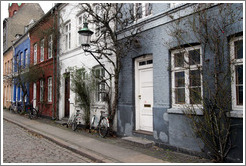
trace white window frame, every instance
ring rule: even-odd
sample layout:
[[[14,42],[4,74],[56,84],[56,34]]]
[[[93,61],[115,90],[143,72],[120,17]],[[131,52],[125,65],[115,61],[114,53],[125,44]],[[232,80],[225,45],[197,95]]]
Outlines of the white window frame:
[[[106,101],[104,100],[103,99],[103,92],[102,94],[103,90],[102,91],[103,86],[105,91],[106,89],[106,83],[99,83],[97,79],[96,81],[96,85],[95,96],[95,101],[98,103],[103,103]],[[95,73],[98,71],[99,71],[99,77],[105,77],[105,71],[101,66],[97,66],[99,67],[96,67],[93,69]]]
[[[175,8],[180,6],[186,3],[170,3],[170,8]]]
[[[78,31],[83,28],[83,26],[84,20],[86,16],[85,13],[80,14],[77,18],[77,29]],[[78,41],[77,40],[78,46],[80,46],[82,42],[81,39],[82,36],[77,33],[78,37],[77,39]],[[80,17],[81,19],[81,24],[80,21]]]
[[[48,97],[47,95],[48,99],[48,102],[52,102],[52,77],[49,77],[48,80]]]
[[[152,14],[152,8],[149,14],[148,11],[147,13],[148,9],[145,9],[150,6],[151,3],[134,3],[134,16],[137,16],[137,4],[141,4],[142,8],[142,12],[141,10],[142,14],[140,18],[137,18],[137,20],[139,20],[149,16]]]
[[[240,37],[235,37],[231,39],[230,44],[230,48],[231,66],[231,74],[232,72],[231,81],[232,99],[232,107],[231,116],[236,117],[243,118],[243,110],[244,102],[243,105],[237,105],[236,92],[236,85],[235,81],[236,77],[235,75],[236,75],[235,67],[239,65],[243,65],[244,66],[243,62],[243,58],[241,59],[235,59],[235,47],[234,42],[241,40],[243,40],[243,36],[238,36]],[[243,89],[245,89],[244,86]],[[244,41],[243,42],[244,44]],[[243,91],[244,93],[244,90]]]
[[[22,52],[20,53],[21,63],[21,68],[24,68],[24,53]]]
[[[53,56],[53,35],[49,35],[48,42],[48,59],[51,59]]]
[[[64,28],[66,29],[64,29],[65,43],[65,50],[70,50],[71,48],[71,22],[70,22],[66,24]]]
[[[40,62],[43,62],[44,60],[44,40],[43,38],[40,42]]]
[[[171,69],[172,87],[172,108],[184,108],[184,106],[191,106],[191,105],[195,108],[201,108],[202,106],[202,104],[191,104],[190,101],[190,80],[189,78],[190,74],[189,72],[193,70],[198,70],[199,68],[201,73],[202,71],[202,50],[200,44],[199,46],[187,47],[189,48],[175,50],[171,52]],[[176,104],[175,95],[175,73],[177,72],[181,72],[184,71],[185,87],[185,103],[183,104]],[[190,65],[189,64],[189,59],[188,55],[189,51],[193,50],[197,50],[195,49],[200,49],[200,64]],[[174,60],[174,54],[179,53],[181,52],[184,52],[184,67],[175,67]],[[201,87],[200,85],[201,91],[201,99],[203,96],[203,80],[202,75],[200,72]],[[188,63],[185,63],[186,62]]]
[[[43,102],[44,98],[44,81],[42,78],[40,81],[40,101]]]
[[[29,56],[28,53],[28,49],[26,49],[25,52],[25,67],[29,66],[28,65],[28,60]]]
[[[38,64],[37,63],[37,43],[35,43],[33,47],[35,48],[33,48],[34,50],[34,65]]]
[[[25,96],[25,102],[27,102],[27,98],[28,92]],[[29,88],[27,86],[27,82],[25,85],[26,89]]]

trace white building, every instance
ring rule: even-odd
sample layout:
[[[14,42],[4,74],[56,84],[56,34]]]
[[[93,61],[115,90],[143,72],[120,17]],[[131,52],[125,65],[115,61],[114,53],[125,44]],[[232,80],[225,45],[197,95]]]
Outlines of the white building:
[[[78,109],[83,113],[83,112],[76,101],[76,95],[71,89],[71,77],[64,77],[71,74],[71,68],[86,68],[89,72],[89,70],[94,69],[100,71],[100,74],[105,73],[105,77],[108,77],[106,72],[102,72],[103,68],[99,64],[89,53],[85,53],[81,47],[80,42],[78,31],[83,27],[83,23],[87,15],[84,13],[80,4],[74,3],[61,4],[59,12],[60,18],[59,22],[60,22],[59,28],[60,28],[59,48],[60,56],[59,54],[60,76],[60,87],[59,110],[59,119],[71,117]],[[91,117],[94,113],[94,110],[97,109],[96,114],[100,117],[100,111],[102,110],[106,111],[107,104],[103,101],[102,97],[97,89],[93,94],[94,98],[91,107]],[[111,74],[114,70],[106,58],[99,59],[100,61]],[[92,23],[89,23],[89,29],[95,32],[95,28],[96,24]],[[92,36],[91,40],[95,40],[98,34],[94,33]],[[108,82],[109,86],[114,84]],[[98,85],[99,87],[102,85]],[[116,122],[113,124],[117,124]],[[90,20],[90,18],[87,19]]]

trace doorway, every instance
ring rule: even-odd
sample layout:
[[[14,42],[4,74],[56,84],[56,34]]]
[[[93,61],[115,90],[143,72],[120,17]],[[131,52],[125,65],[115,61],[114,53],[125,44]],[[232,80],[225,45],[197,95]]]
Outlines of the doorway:
[[[136,130],[141,130],[146,131],[153,132],[153,60],[152,56],[144,56],[135,60],[135,87],[136,113]]]
[[[65,113],[64,117],[67,118],[69,118],[70,106],[70,73],[66,73],[65,76]]]

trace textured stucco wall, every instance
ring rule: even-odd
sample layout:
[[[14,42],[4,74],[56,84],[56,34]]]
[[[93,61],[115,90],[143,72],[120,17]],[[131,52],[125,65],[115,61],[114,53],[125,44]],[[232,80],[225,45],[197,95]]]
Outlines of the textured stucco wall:
[[[120,96],[118,110],[118,134],[124,136],[131,135],[135,135],[143,137],[147,135],[140,135],[135,133],[135,89],[135,72],[134,64],[135,58],[148,54],[153,54],[153,85],[154,95],[153,118],[153,136],[147,138],[154,140],[157,144],[158,143],[184,149],[184,150],[200,152],[204,149],[204,145],[202,141],[194,135],[189,123],[189,119],[183,114],[173,113],[167,111],[171,108],[171,100],[170,55],[170,49],[178,46],[177,42],[169,35],[169,30],[173,25],[167,17],[167,15],[163,15],[162,17],[151,20],[151,17],[149,18],[150,22],[147,21],[142,29],[140,41],[142,47],[137,49],[134,51],[129,53],[128,56],[123,58],[122,63],[122,69],[120,75]],[[230,156],[235,159],[242,160],[242,150],[241,145],[243,141],[241,127],[240,126],[234,130],[237,131],[237,136],[235,136],[236,141],[234,141],[237,147],[230,152]],[[189,34],[182,34],[186,41],[180,44],[195,43],[200,43],[196,39],[193,33],[186,28],[185,25],[186,20],[181,20],[180,25],[183,29],[188,30]],[[210,80],[208,76],[210,67],[211,67],[213,58],[210,53],[206,51],[205,57],[211,59],[209,64],[202,62],[205,69],[204,75],[205,73],[204,79]],[[242,21],[236,24],[231,28],[232,30],[225,35],[229,36],[243,31],[242,26]],[[165,12],[164,10],[172,11],[174,9],[165,8],[161,9],[157,4],[153,4],[154,14]],[[235,119],[234,122],[238,124],[243,119]],[[228,83],[230,84],[230,79],[227,79]],[[167,23],[162,23],[164,19]],[[234,7],[239,6],[236,3]],[[212,11],[217,9],[213,7]],[[153,25],[157,25],[154,28]],[[226,51],[228,49],[226,45]],[[229,67],[226,64],[225,67]],[[183,13],[184,15],[187,11]],[[178,12],[182,13],[182,11]],[[176,15],[172,13],[172,15]],[[227,56],[228,52],[226,52]]]

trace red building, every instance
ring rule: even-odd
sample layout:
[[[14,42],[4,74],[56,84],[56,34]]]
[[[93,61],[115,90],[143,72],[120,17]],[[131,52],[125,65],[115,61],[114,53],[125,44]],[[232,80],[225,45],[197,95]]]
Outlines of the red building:
[[[42,76],[37,82],[30,85],[30,100],[34,107],[38,108],[41,115],[45,117],[49,117],[55,120],[57,113],[57,109],[56,105],[57,101],[56,93],[57,83],[57,66],[56,68],[57,60],[57,18],[57,6],[55,6],[44,16],[29,30],[30,44],[30,64],[42,68],[42,72],[40,71]]]
[[[9,17],[11,17],[17,13],[18,11],[25,3],[9,3]]]

